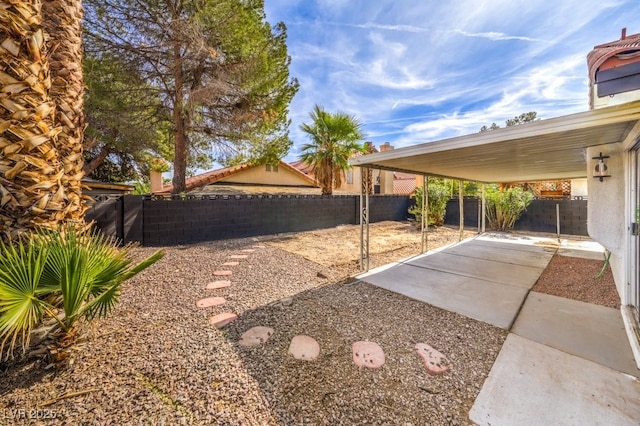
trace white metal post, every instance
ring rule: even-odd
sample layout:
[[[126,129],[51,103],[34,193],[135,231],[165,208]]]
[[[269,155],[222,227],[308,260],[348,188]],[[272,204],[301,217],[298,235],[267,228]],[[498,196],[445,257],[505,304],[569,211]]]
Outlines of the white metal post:
[[[459,179],[459,229],[460,229],[459,240],[460,242],[463,238],[464,228],[464,217],[463,188],[463,181]]]
[[[484,182],[482,185],[482,192],[481,197],[482,197],[481,202],[482,208],[481,227],[481,231],[483,234],[486,230],[485,226],[486,212],[486,186]]]

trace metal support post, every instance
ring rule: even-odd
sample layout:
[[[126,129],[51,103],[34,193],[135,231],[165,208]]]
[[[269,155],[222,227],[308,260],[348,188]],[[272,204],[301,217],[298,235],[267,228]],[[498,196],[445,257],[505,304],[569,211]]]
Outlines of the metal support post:
[[[463,181],[459,179],[459,233],[460,231],[459,237],[459,241],[462,241],[463,237],[464,229],[464,215],[463,194],[464,196]]]
[[[423,176],[423,183],[422,200],[421,223],[421,252],[423,253],[428,250],[428,216],[429,212],[428,205],[428,184],[429,180],[427,176]]]
[[[361,184],[360,207],[360,268],[361,272],[369,271],[369,190],[370,186],[369,183],[371,176],[371,170],[361,166]]]
[[[485,226],[486,212],[486,186],[484,182],[482,185],[482,191],[481,206],[482,210],[481,225],[481,231],[483,234],[486,230]]]

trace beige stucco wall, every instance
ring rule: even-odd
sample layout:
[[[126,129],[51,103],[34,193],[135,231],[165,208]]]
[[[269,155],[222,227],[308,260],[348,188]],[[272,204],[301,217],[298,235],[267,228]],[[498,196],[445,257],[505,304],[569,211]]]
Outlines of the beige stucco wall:
[[[626,181],[624,152],[620,143],[588,148],[586,154],[589,177],[587,181],[588,189],[588,232],[591,237],[611,252],[610,264],[618,292],[623,301],[626,283],[625,264],[626,225],[625,220],[625,189]],[[603,155],[611,156],[606,162],[610,176],[601,182],[593,177],[596,161],[591,158],[598,156],[601,151]]]
[[[220,180],[219,182],[250,184],[260,184],[286,186],[305,186],[312,187],[311,183],[299,176],[295,173],[281,166],[278,167],[278,171],[266,172],[266,165],[260,165],[234,174],[226,178]]]

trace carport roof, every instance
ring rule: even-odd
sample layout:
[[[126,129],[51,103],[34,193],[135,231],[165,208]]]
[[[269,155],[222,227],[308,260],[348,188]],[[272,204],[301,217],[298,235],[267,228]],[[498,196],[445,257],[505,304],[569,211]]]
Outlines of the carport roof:
[[[628,149],[640,135],[640,100],[630,103],[558,117],[490,131],[424,143],[413,146],[352,158],[353,165],[482,182],[518,182],[576,178],[587,177],[586,148],[599,145],[621,143]]]

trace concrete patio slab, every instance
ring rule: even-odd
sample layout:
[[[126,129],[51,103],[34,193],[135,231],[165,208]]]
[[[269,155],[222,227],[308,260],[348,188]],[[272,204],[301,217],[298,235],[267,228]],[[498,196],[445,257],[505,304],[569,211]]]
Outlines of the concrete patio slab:
[[[432,305],[464,315],[505,329],[509,329],[528,291],[527,288],[502,284],[418,267],[405,264],[398,264],[390,268],[370,275],[365,274],[357,277],[363,281]]]
[[[472,239],[448,247],[440,251],[407,259],[357,276],[360,280],[457,313],[506,329],[510,328],[528,292],[544,269],[553,255],[555,249],[528,244],[516,244],[508,242]]]
[[[465,256],[477,259],[490,260],[499,260],[504,263],[509,263],[524,266],[529,266],[544,269],[555,252],[555,248],[547,247],[541,247],[521,244],[496,242],[478,239],[454,246],[445,251],[448,253]]]
[[[447,251],[426,256],[420,256],[405,263],[414,266],[475,278],[502,284],[520,286],[518,287],[530,288],[534,285],[542,272],[541,268],[523,265],[511,264],[506,269],[498,257],[496,260],[483,260],[480,268],[478,259],[458,254],[452,254]]]
[[[640,383],[633,377],[592,362],[510,333],[470,412],[470,419],[480,425],[504,426],[535,425],[628,425],[637,424],[640,417]]]
[[[600,364],[619,371],[638,377],[640,373],[636,366],[624,326],[620,311],[615,309],[531,291],[511,331],[520,336]]]

